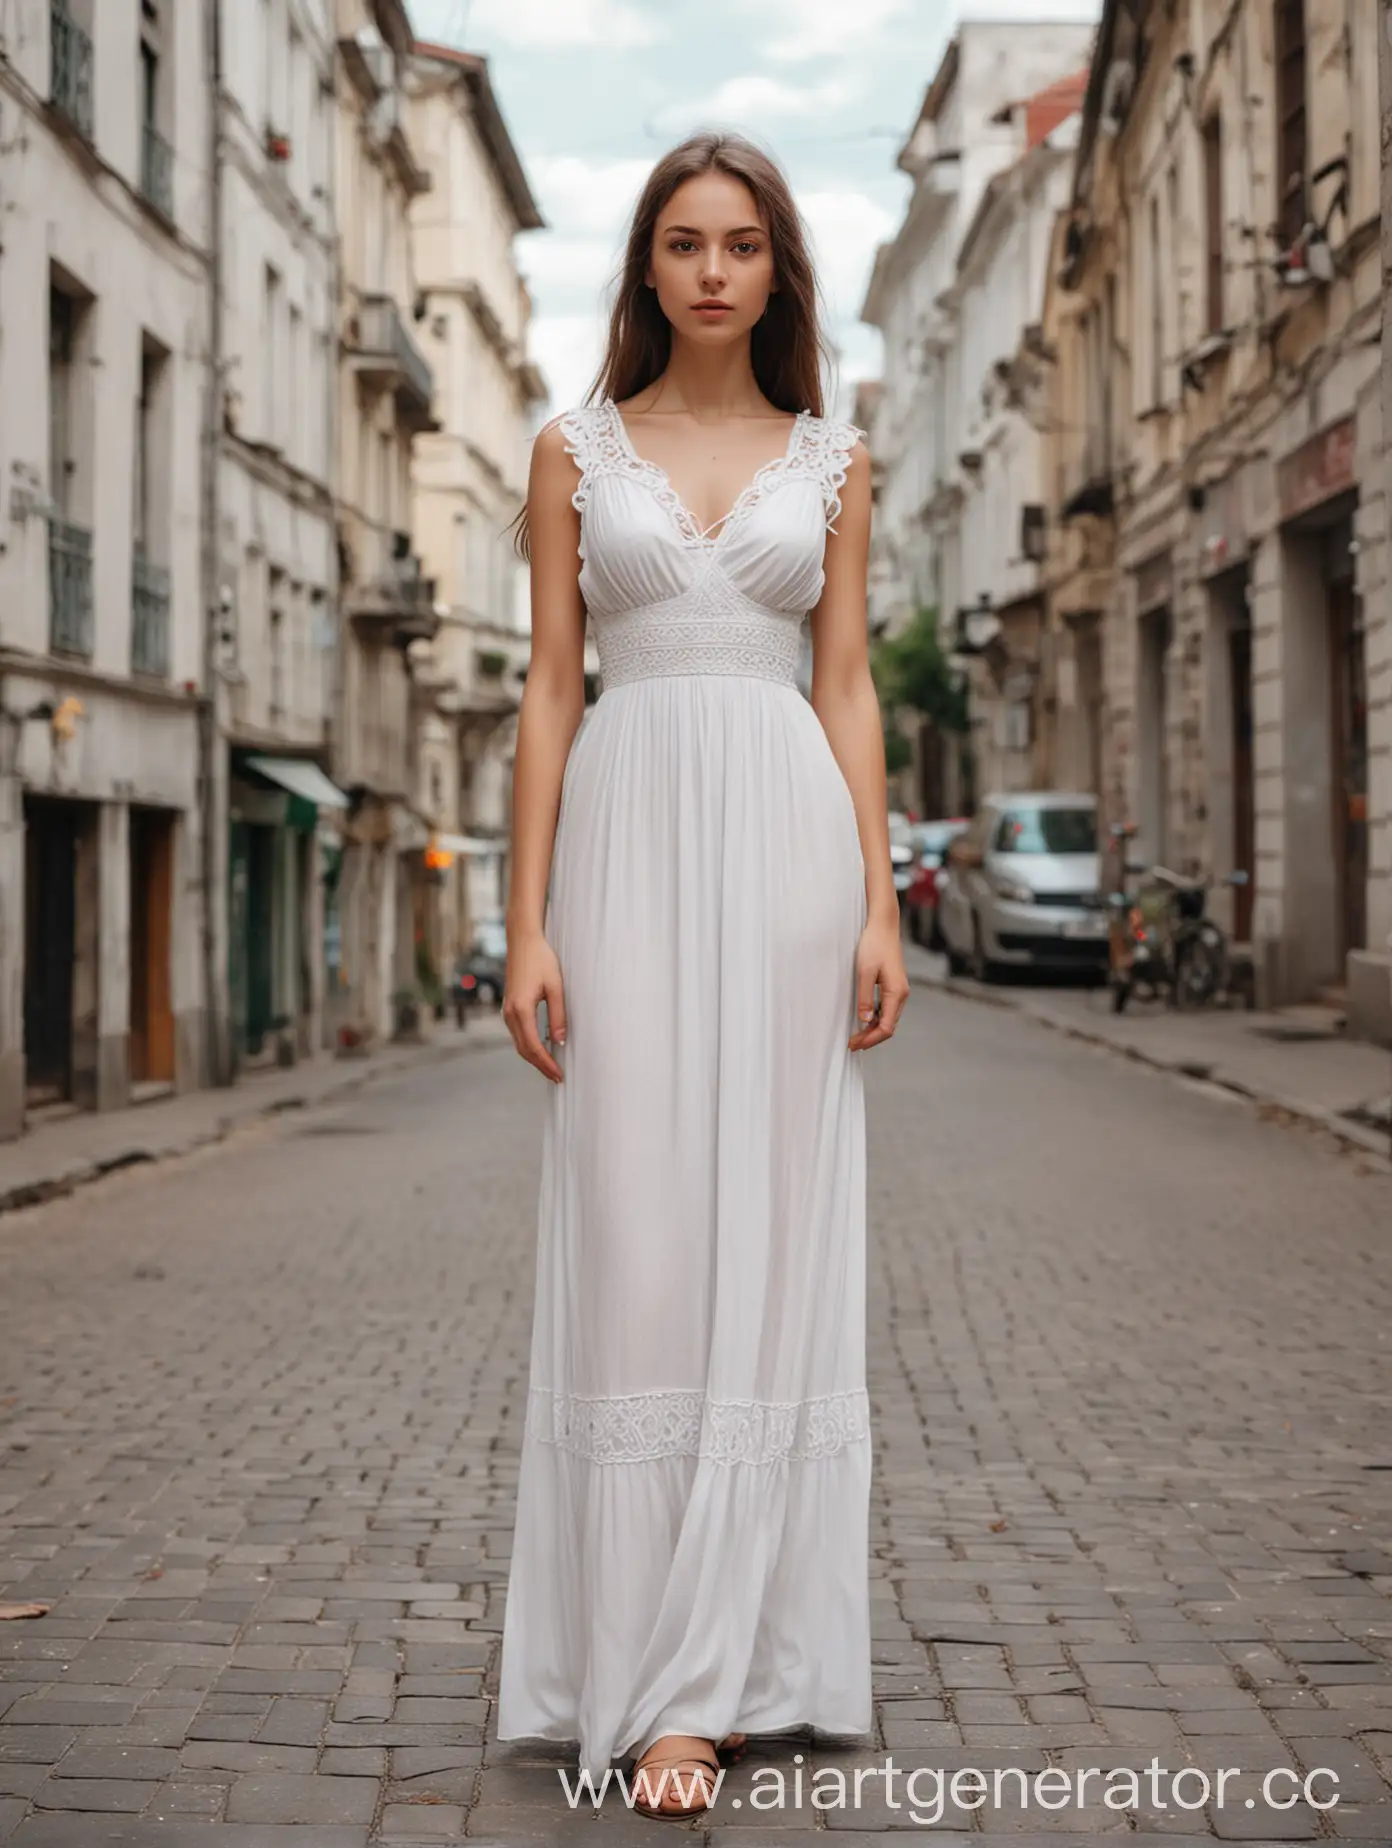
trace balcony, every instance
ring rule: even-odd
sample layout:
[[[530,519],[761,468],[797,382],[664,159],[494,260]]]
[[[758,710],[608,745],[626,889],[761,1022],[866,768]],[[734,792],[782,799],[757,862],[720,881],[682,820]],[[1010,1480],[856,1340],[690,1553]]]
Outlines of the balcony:
[[[85,140],[91,142],[94,132],[94,60],[92,39],[73,19],[64,0],[52,0],[50,11],[51,39],[51,79],[50,96],[53,107],[65,117]]]
[[[147,559],[143,545],[136,544],[133,560],[132,593],[132,672],[154,678],[166,679],[169,673],[170,575],[167,569],[153,564]]]
[[[145,200],[168,221],[173,222],[173,183],[174,153],[169,143],[150,122],[145,122],[142,131],[141,191]]]
[[[356,319],[356,331],[349,341],[350,362],[360,377],[377,388],[394,390],[406,421],[413,428],[421,430],[433,428],[433,372],[408,329],[393,298],[383,295],[364,296]]]
[[[436,582],[423,576],[419,557],[403,548],[410,543],[407,535],[397,535],[395,551],[378,577],[359,588],[349,588],[344,596],[348,614],[359,630],[380,640],[389,639],[402,648],[416,641],[432,641],[441,623],[435,607]]]
[[[94,616],[93,593],[93,544],[91,531],[55,516],[49,522],[49,575],[50,651],[86,659],[92,655]]]

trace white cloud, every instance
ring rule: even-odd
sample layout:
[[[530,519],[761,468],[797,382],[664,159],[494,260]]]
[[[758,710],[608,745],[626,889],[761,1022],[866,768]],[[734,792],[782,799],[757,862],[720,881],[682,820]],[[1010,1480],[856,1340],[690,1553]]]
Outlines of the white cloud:
[[[650,44],[658,37],[657,10],[628,0],[475,0],[467,20],[471,39],[490,35],[510,43],[538,47],[590,45],[618,48]]]
[[[708,96],[690,103],[676,104],[663,111],[659,119],[672,127],[705,123],[733,123],[757,129],[766,119],[785,119],[816,115],[842,107],[853,99],[854,89],[840,78],[800,87],[765,75],[751,74],[729,78]]]
[[[833,322],[855,323],[877,245],[892,234],[896,222],[888,211],[865,193],[849,187],[799,192],[798,203],[810,230],[819,276]]]
[[[602,353],[605,324],[598,301],[592,313],[571,315],[541,315],[532,322],[529,337],[529,354],[541,367],[550,391],[549,415],[554,415],[581,402],[593,379]]]
[[[522,247],[520,253],[521,268],[540,296],[552,300],[568,295],[594,296],[602,292],[617,269],[621,252],[619,238],[577,238],[556,234],[528,240]]]
[[[616,236],[629,216],[653,163],[647,158],[596,161],[573,155],[533,157],[527,167],[549,222],[569,236],[584,235]]]
[[[778,0],[777,10],[785,23],[785,29],[764,47],[767,56],[780,61],[798,61],[837,56],[860,50],[887,26],[910,11],[912,0]]]

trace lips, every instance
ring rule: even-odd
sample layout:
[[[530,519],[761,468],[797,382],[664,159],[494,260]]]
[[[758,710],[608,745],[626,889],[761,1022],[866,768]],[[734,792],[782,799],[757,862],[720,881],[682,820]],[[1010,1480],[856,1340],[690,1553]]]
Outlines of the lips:
[[[713,318],[733,312],[732,307],[728,304],[716,302],[701,302],[693,306],[693,312]]]

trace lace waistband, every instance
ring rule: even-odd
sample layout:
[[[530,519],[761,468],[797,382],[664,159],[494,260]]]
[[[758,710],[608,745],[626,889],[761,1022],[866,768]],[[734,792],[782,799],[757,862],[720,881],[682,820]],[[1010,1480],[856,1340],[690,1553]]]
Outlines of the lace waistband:
[[[597,619],[595,632],[603,687],[607,688],[652,677],[699,674],[749,676],[796,687],[803,654],[803,622],[796,616],[766,609],[712,575],[686,593],[667,602]]]
[[[830,1457],[870,1436],[867,1392],[857,1389],[791,1402],[712,1399],[698,1390],[594,1398],[560,1394],[534,1387],[528,1394],[527,1429],[535,1439],[599,1464],[646,1462],[674,1456],[698,1457],[724,1465],[809,1461]]]

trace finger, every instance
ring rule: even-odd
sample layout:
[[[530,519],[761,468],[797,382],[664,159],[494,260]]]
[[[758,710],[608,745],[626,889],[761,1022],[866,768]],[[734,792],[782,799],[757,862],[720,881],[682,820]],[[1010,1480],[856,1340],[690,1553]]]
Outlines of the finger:
[[[871,966],[867,965],[857,969],[857,1017],[862,1030],[872,1021],[875,1013],[875,987],[877,971]]]
[[[514,997],[505,1003],[503,1011],[504,1019],[518,1055],[557,1082],[560,1078],[560,1070],[541,1044],[536,1025],[536,1000],[529,1004]]]
[[[907,1000],[909,991],[907,985],[901,986],[896,984],[888,989],[881,988],[880,1024],[887,1028],[888,1034],[892,1034],[897,1027]]]
[[[544,991],[547,1005],[549,1036],[552,1045],[564,1045],[566,1038],[566,1015],[563,986],[560,979],[548,983]]]
[[[520,1035],[518,1043],[523,1057],[554,1082],[561,1082],[561,1069],[541,1041],[537,1024],[536,1005],[534,1003],[522,1010],[519,1023]]]

